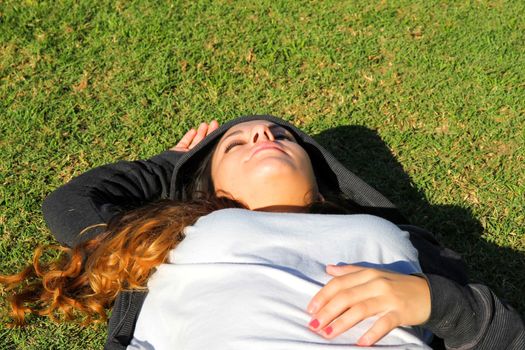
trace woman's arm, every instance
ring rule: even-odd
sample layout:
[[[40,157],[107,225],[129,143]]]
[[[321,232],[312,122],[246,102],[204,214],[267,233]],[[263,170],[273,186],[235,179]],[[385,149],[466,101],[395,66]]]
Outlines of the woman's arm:
[[[69,246],[73,246],[81,242],[91,239],[102,231],[103,227],[94,227],[81,234],[86,228],[94,225],[106,223],[117,214],[130,209],[140,207],[146,203],[167,197],[169,193],[172,173],[175,165],[183,153],[191,149],[207,135],[219,127],[215,120],[208,124],[202,122],[197,130],[192,129],[185,134],[175,147],[148,160],[130,161],[123,161],[95,168],[75,178],[53,192],[44,200],[42,208],[44,217],[49,228],[59,242]]]
[[[525,327],[523,321],[517,311],[503,302],[486,286],[479,284],[470,284],[462,285],[442,276],[429,274],[427,277],[429,282],[431,294],[431,314],[429,320],[422,326],[443,340],[447,349],[525,349]]]
[[[431,294],[431,311],[430,318],[423,326],[440,338],[444,340],[445,346],[450,349],[525,349],[525,327],[523,321],[517,311],[500,300],[487,286],[472,283],[468,280],[465,264],[458,253],[443,247],[436,241],[431,233],[421,228],[409,225],[400,225],[401,229],[409,232],[411,242],[418,251],[420,263],[423,271],[426,275]]]
[[[174,165],[183,153],[172,151],[166,151],[148,160],[132,161],[120,161],[116,163],[97,167],[73,179],[50,194],[43,202],[42,209],[45,220],[50,230],[59,242],[68,246],[73,246],[81,242],[91,239],[102,231],[102,227],[96,227],[80,234],[86,228],[94,225],[107,223],[112,217],[121,212],[138,207],[148,202],[167,197]]]

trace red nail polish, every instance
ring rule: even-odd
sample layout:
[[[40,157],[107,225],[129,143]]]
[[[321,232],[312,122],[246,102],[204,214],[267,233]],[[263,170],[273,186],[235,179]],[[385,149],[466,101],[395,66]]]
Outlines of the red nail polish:
[[[331,334],[333,330],[331,326],[329,326],[325,328],[324,331],[327,335],[330,335]]]
[[[314,329],[318,327],[319,327],[320,324],[318,320],[317,319],[313,319],[315,320],[312,320],[309,324],[310,327]]]

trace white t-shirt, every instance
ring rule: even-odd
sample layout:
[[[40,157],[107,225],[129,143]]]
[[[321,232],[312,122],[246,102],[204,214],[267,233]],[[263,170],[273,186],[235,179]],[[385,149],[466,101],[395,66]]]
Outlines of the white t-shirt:
[[[185,229],[186,237],[170,254],[167,263],[160,265],[148,282],[149,291],[140,313],[132,342],[128,349],[166,349],[185,350],[258,349],[363,349],[355,344],[377,318],[367,319],[330,341],[309,330],[308,324],[312,317],[305,311],[309,301],[332,277],[325,272],[326,264],[357,264],[409,274],[421,272],[415,248],[411,244],[407,233],[388,221],[372,215],[342,215],[258,212],[241,209],[222,209],[200,218],[195,224]],[[417,327],[401,327],[394,330],[376,344],[388,349],[430,349],[423,340],[425,336],[423,330]]]

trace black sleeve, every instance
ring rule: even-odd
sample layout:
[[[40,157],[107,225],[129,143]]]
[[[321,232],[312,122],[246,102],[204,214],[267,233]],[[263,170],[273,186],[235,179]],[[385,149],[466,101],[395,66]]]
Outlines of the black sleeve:
[[[465,271],[465,265],[460,256],[455,252],[439,245],[431,233],[422,229],[408,225],[400,225],[401,228],[409,232],[411,241],[418,251],[420,263],[429,283],[431,295],[431,314],[429,320],[422,326],[444,341],[445,348],[451,349],[525,349],[525,326],[521,317],[517,311],[503,302],[486,286],[469,282]]]
[[[84,234],[79,235],[85,228],[98,224],[107,223],[112,217],[121,212],[138,207],[148,202],[168,197],[172,173],[176,163],[183,153],[171,151],[166,151],[150,159],[135,161],[120,161],[116,163],[97,167],[73,179],[50,194],[43,202],[42,209],[45,220],[50,230],[59,242],[68,246],[73,246],[94,237],[102,231],[101,227],[88,230]]]
[[[478,284],[461,285],[447,278],[437,275],[427,275],[431,291],[431,315],[424,327],[443,340],[447,349],[477,349],[481,350],[502,349],[525,349],[525,327],[523,321],[517,311],[500,300],[488,287]]]

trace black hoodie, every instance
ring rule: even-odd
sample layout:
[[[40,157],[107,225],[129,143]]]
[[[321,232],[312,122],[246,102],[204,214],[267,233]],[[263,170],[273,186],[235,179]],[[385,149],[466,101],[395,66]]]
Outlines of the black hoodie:
[[[108,222],[114,215],[156,200],[164,198],[183,200],[187,197],[185,186],[190,180],[199,161],[231,126],[250,120],[267,120],[287,128],[309,154],[321,194],[327,191],[342,194],[362,207],[364,211],[386,218],[410,233],[411,242],[418,251],[420,264],[431,289],[431,315],[424,327],[437,335],[433,347],[442,349],[443,343],[449,349],[525,349],[525,328],[519,314],[501,301],[486,286],[468,283],[464,266],[458,254],[439,245],[430,232],[410,225],[390,201],[346,168],[312,138],[284,120],[268,115],[239,117],[224,124],[187,152],[166,151],[148,160],[128,162],[122,161],[93,169],[72,180],[49,195],[43,203],[43,213],[50,230],[61,243],[72,246],[100,234],[100,230],[90,230],[86,234],[78,235],[85,228],[95,224]],[[135,323],[146,294],[142,292],[124,292],[118,296],[110,319],[106,349],[124,349],[132,338]]]

